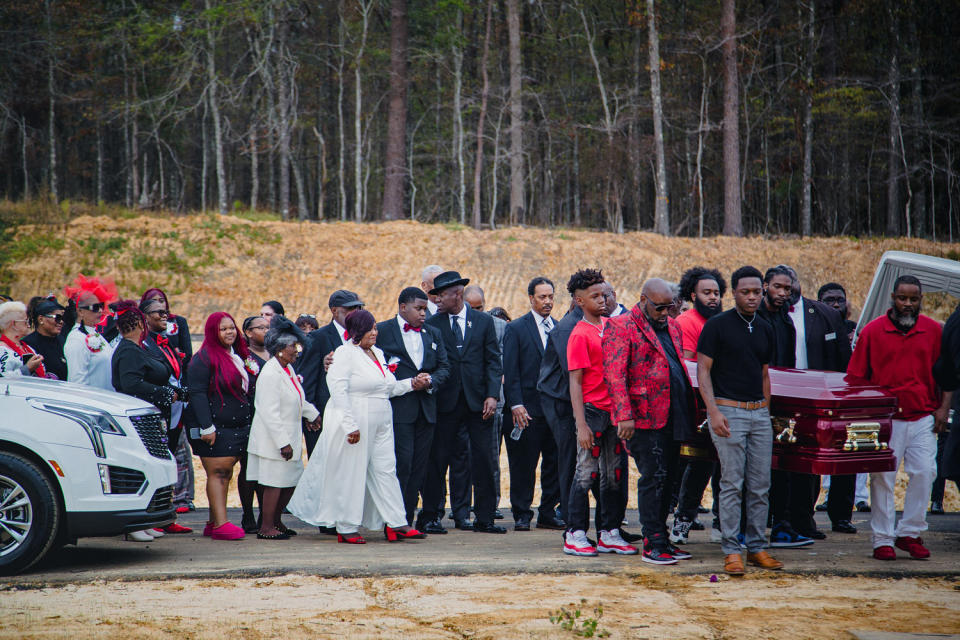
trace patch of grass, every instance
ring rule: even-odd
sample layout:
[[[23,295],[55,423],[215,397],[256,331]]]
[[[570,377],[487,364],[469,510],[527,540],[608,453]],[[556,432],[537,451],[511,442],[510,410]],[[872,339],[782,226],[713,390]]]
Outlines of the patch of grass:
[[[603,614],[603,604],[598,602],[593,609],[594,617],[583,616],[582,609],[587,607],[587,600],[582,598],[579,605],[570,604],[570,609],[562,607],[557,612],[551,612],[549,617],[550,622],[571,633],[576,636],[589,638],[596,637],[600,638],[609,636],[610,632],[599,628],[599,622]]]
[[[559,239],[564,240],[573,240],[573,237],[565,233],[561,232],[559,233],[555,236]]]
[[[194,271],[194,267],[171,250],[164,256],[158,256],[146,253],[138,253],[132,257],[131,265],[135,270],[150,271],[159,271],[167,273],[173,273],[184,276],[191,275]]]
[[[467,229],[467,227],[457,221],[453,220],[450,220],[442,224],[446,229],[452,231],[461,231]]]
[[[260,244],[279,244],[282,239],[281,234],[273,232],[263,227],[239,224],[233,224],[230,228],[231,231],[245,236],[255,243]]]
[[[514,235],[512,234],[503,239],[506,242],[517,242],[518,238]]]
[[[95,236],[84,240],[79,238],[77,242],[86,252],[100,255],[122,251],[125,247],[127,242],[127,238],[120,236],[101,237]]]
[[[231,215],[235,217],[251,221],[281,221],[282,218],[280,214],[275,212],[260,210],[236,210]]]
[[[22,260],[34,257],[39,257],[48,250],[57,251],[63,249],[65,245],[65,240],[61,237],[49,235],[36,235],[32,236],[24,236],[16,239],[10,238],[7,242],[5,251],[7,256],[10,260]]]

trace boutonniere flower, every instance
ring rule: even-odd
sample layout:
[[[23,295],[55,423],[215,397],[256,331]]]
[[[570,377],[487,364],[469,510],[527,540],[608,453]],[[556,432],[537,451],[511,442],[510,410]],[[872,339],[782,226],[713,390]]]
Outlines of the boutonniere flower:
[[[105,342],[101,335],[97,333],[87,333],[85,340],[85,344],[89,351],[96,353],[102,350],[105,344]]]
[[[244,365],[247,371],[256,376],[259,372],[259,366],[257,362],[253,358],[248,356],[244,361]]]
[[[391,363],[393,364],[387,364],[388,369],[391,373],[395,373],[397,369],[398,365],[395,363]]]
[[[298,374],[297,373],[297,377],[301,385],[303,384],[303,380],[304,380],[302,375]]]
[[[472,328],[472,321],[467,320],[467,326],[468,328]]]

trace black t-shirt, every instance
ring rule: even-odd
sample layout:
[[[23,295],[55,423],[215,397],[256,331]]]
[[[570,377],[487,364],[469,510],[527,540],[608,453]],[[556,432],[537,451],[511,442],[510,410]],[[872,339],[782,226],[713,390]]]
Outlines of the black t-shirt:
[[[22,341],[28,345],[44,358],[43,365],[47,372],[56,375],[59,380],[67,380],[67,364],[64,356],[63,345],[58,336],[50,337],[44,336],[35,331],[22,338]]]
[[[675,439],[685,439],[690,421],[689,413],[691,392],[685,369],[677,353],[667,327],[661,329],[655,328],[655,332],[666,353],[670,374],[670,417],[673,423]]]
[[[734,308],[717,315],[707,321],[699,337],[696,351],[712,358],[711,378],[715,397],[748,402],[764,399],[762,367],[770,363],[774,346],[774,336],[772,326],[757,314],[749,325]]]

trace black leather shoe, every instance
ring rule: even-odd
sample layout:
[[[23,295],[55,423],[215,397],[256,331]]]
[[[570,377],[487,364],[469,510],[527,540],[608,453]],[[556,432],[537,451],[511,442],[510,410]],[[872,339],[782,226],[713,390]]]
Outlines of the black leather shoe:
[[[820,530],[815,529],[808,531],[797,531],[800,535],[816,540],[821,540],[826,539],[827,536]]]
[[[466,531],[473,530],[474,526],[472,522],[468,520],[455,520],[455,528]],[[429,533],[429,531],[426,532]]]
[[[858,512],[867,513],[871,512],[871,506],[864,501],[860,501],[856,503],[856,509]]]
[[[494,518],[495,520],[504,519],[504,516],[500,509],[496,509],[494,513]]]
[[[531,527],[531,523],[529,519],[526,518],[516,519],[515,526],[515,531],[530,531]]]
[[[691,522],[690,530],[705,530],[705,529],[704,525],[697,520],[696,519]]]
[[[258,532],[260,528],[257,518],[251,513],[249,514],[244,514],[241,521],[241,527],[244,531],[244,532],[249,534]]]
[[[697,513],[700,514],[706,514],[711,512],[711,509],[700,506],[698,506]]]
[[[547,513],[539,515],[537,522],[537,528],[556,530],[566,530],[566,522]]]
[[[418,526],[417,529],[427,534],[438,535],[446,534],[447,530],[442,525],[439,517],[428,522],[421,527]]]
[[[821,504],[816,505],[815,510],[817,512],[825,512],[828,510],[828,506],[826,502],[819,503]]]
[[[336,527],[327,527],[321,526],[317,528],[321,534],[332,535],[337,535]]]
[[[491,523],[483,523],[478,521],[471,525],[472,530],[476,532],[488,533],[503,534],[507,533],[507,531],[504,527]]]
[[[944,515],[945,511],[942,502],[938,501],[934,501],[936,502],[932,502],[928,513],[935,515]]]
[[[832,525],[832,531],[840,533],[853,534],[857,533],[856,527],[848,520],[840,520]]]
[[[632,543],[642,541],[643,536],[639,534],[634,534],[630,533],[621,527],[620,529],[620,533],[623,540],[629,543]]]

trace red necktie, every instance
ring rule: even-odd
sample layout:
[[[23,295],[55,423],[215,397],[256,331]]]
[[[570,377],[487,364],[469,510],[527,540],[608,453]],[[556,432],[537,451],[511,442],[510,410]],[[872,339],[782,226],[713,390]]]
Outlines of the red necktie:
[[[421,332],[421,327],[415,327],[409,324],[410,323],[405,323],[403,329],[404,332],[412,331],[417,332]]]

